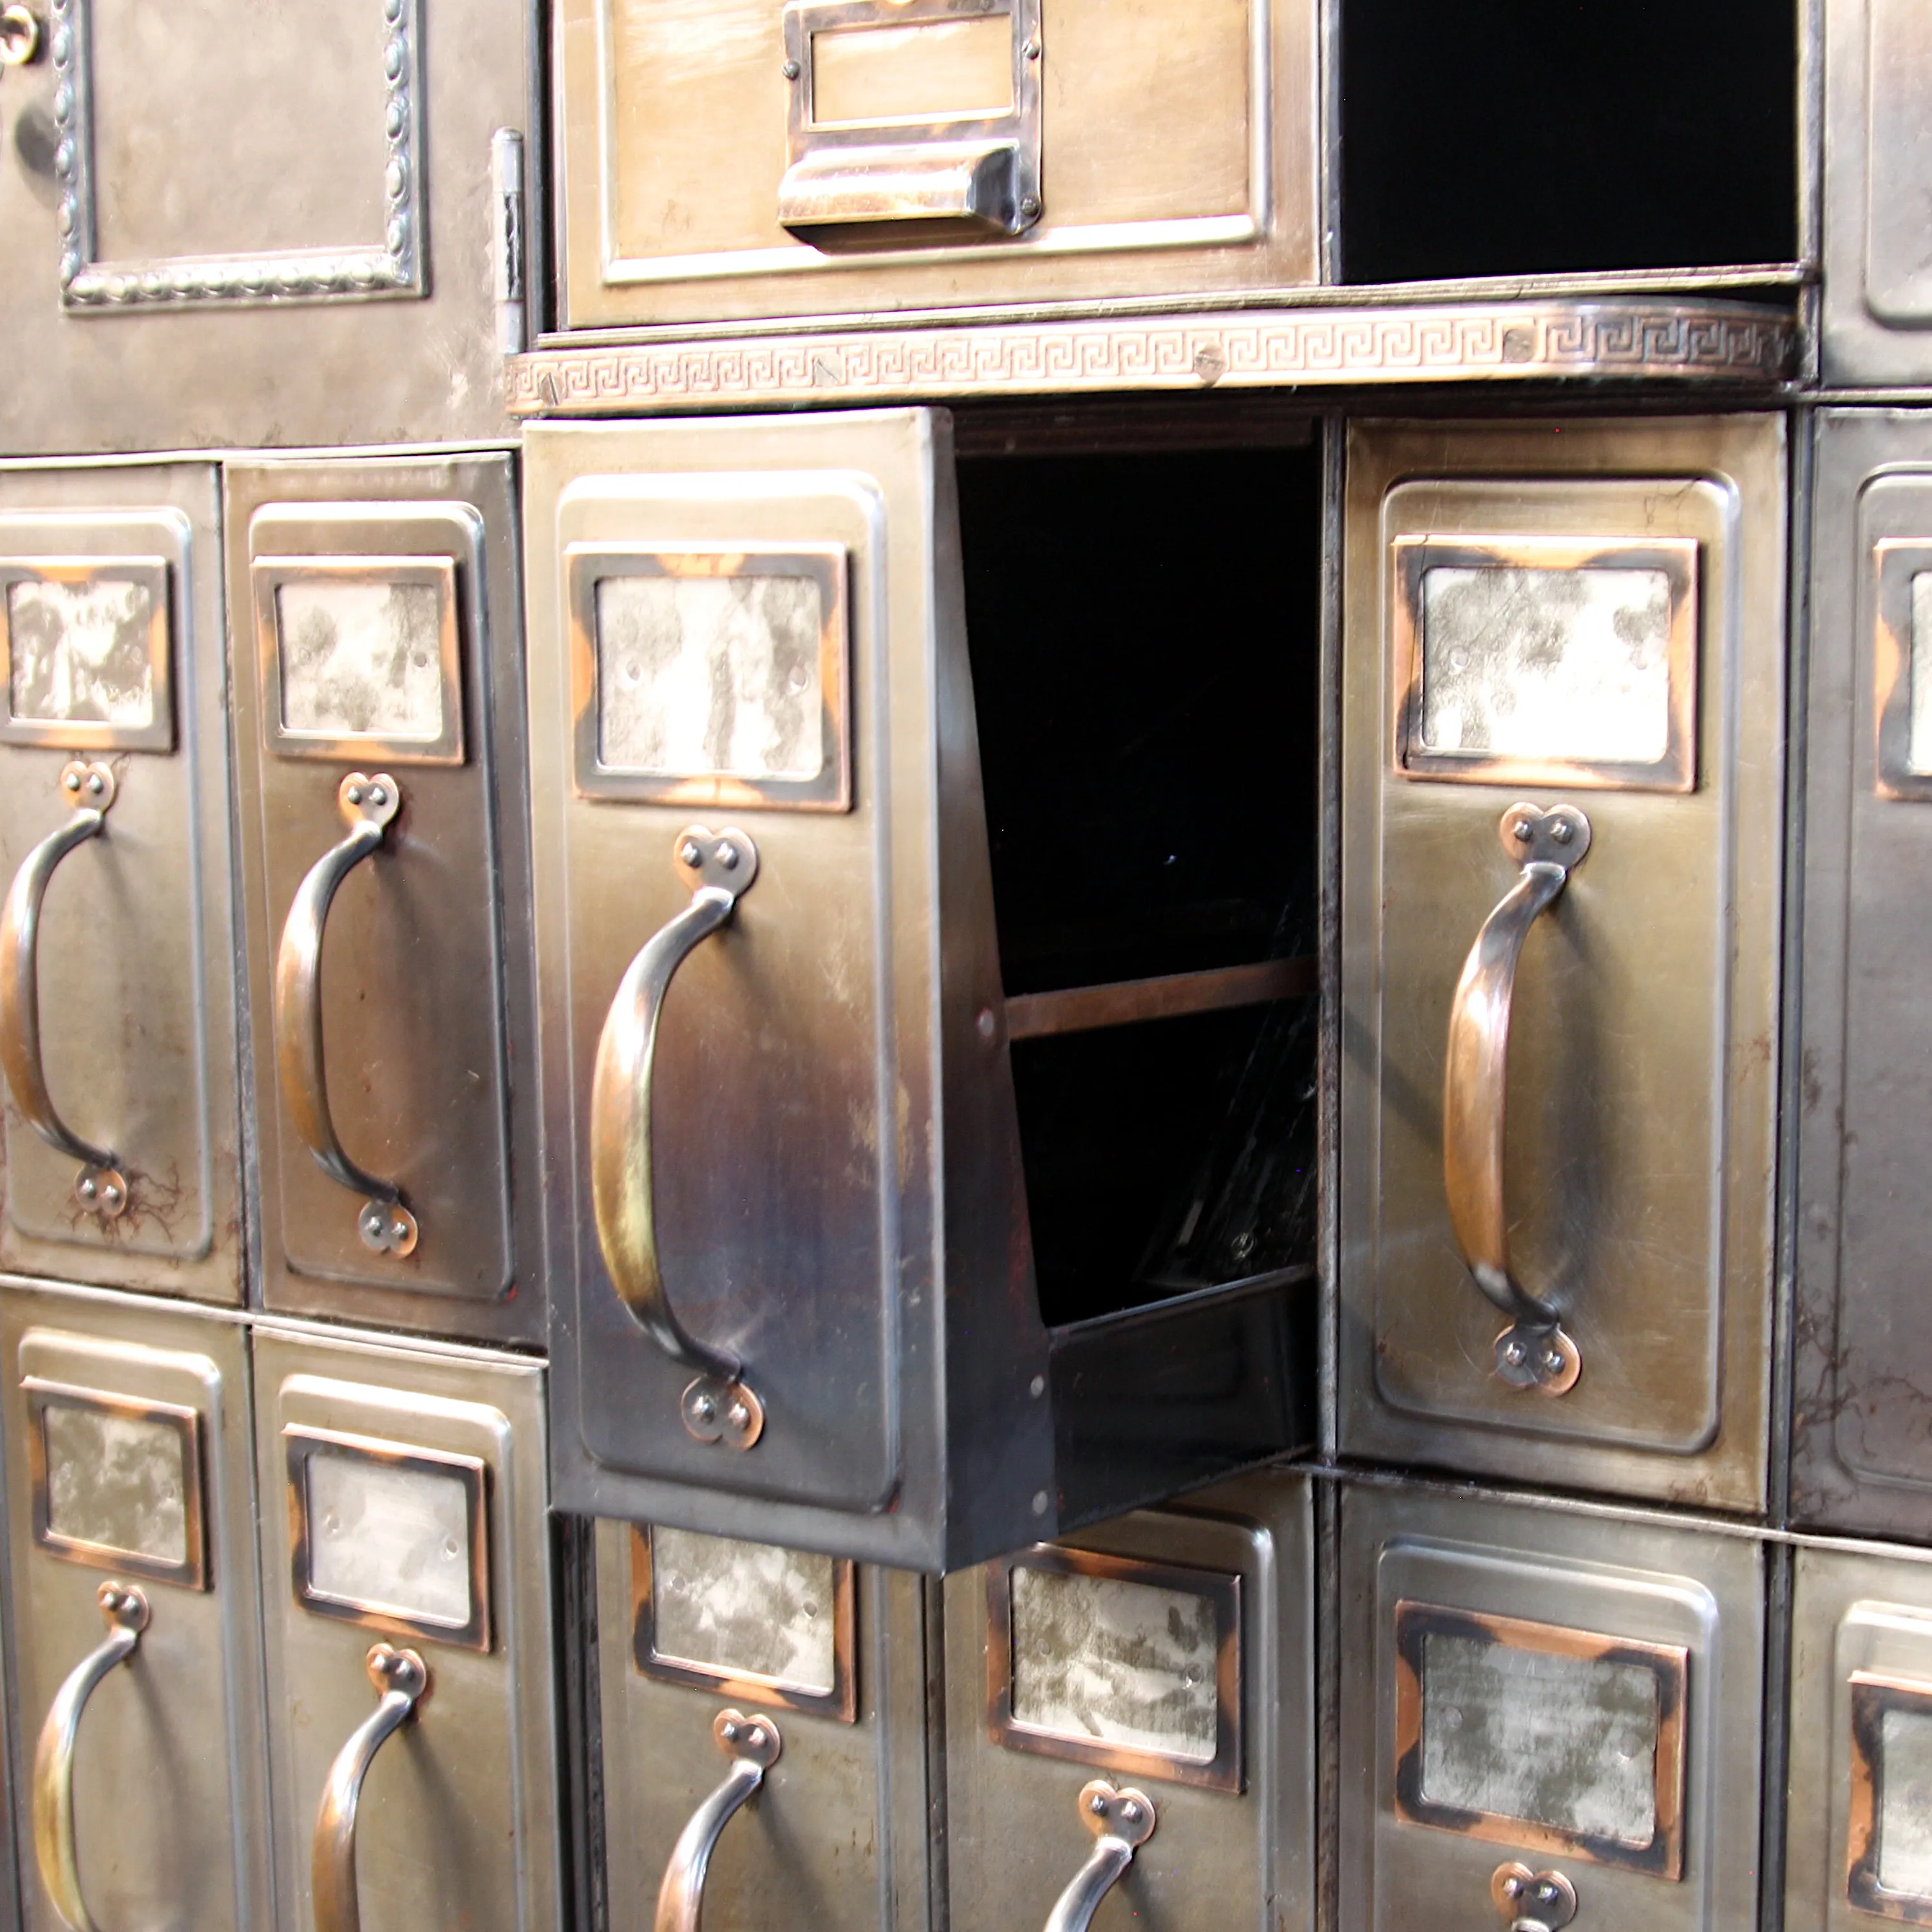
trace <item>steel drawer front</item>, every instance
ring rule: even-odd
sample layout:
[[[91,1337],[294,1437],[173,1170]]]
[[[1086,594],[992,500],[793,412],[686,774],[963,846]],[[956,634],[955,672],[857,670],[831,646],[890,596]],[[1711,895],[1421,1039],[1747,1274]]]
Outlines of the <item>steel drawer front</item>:
[[[1810,677],[1805,863],[1802,1112],[1800,1114],[1792,1510],[1804,1521],[1922,1536],[1932,1522],[1932,1462],[1925,1453],[1923,1376],[1932,1348],[1922,1291],[1924,1068],[1932,1036],[1923,995],[1923,948],[1913,911],[1932,870],[1932,824],[1915,744],[1918,638],[1932,637],[1932,622],[1915,614],[1914,592],[1932,566],[1932,418],[1920,413],[1828,412],[1819,427]]]
[[[248,1932],[268,1922],[269,1874],[246,1338],[238,1325],[206,1316],[14,1288],[1,1301],[12,1675],[8,1692],[24,1923],[34,1932],[58,1932],[82,1911],[100,1925],[191,1924],[218,1932]]]
[[[1303,0],[794,0],[786,7],[680,0],[574,0],[558,15],[567,321],[574,327],[1276,286],[1316,278],[1316,10]]]
[[[374,1932],[433,1922],[534,1932],[560,1924],[555,1639],[544,1469],[543,1372],[538,1365],[441,1356],[369,1342],[303,1341],[263,1332],[256,1336],[256,1408],[279,1921],[326,1932],[358,1923]]]
[[[612,1928],[666,1927],[667,1902],[675,1901],[676,1925],[754,1925],[790,1922],[828,1928],[916,1928],[928,1922],[928,1685],[938,1659],[928,1657],[924,1583],[909,1574],[694,1534],[604,1522],[597,1530],[598,1673],[608,1908]],[[752,1783],[748,1796],[713,1827],[712,1856],[692,1870],[689,1832],[703,1804],[732,1780]]]
[[[1136,1924],[1169,1932],[1216,1926],[1303,1932],[1315,1924],[1315,1763],[1312,1511],[1306,1482],[1286,1472],[1266,1472],[1204,1490],[1171,1508],[1134,1513],[1100,1529],[949,1578],[946,1601],[948,1880],[952,1924],[965,1932],[1042,1925],[1088,1859],[1114,1835],[1134,1848],[1092,1915],[1101,1932]]]
[[[1346,1932],[1412,1926],[1435,1917],[1456,1923],[1633,1924],[1713,1931],[1756,1922],[1764,1594],[1761,1551],[1752,1541],[1654,1523],[1587,1516],[1534,1499],[1514,1503],[1423,1491],[1361,1487],[1344,1492],[1341,1519],[1339,1925]]]
[[[1932,1922],[1932,1867],[1924,1829],[1924,1758],[1932,1727],[1932,1570],[1911,1558],[1807,1548],[1798,1552],[1792,1615],[1791,1712],[1784,1924],[1792,1932]]]
[[[0,474],[0,866],[9,884],[0,930],[0,1064],[5,1068],[5,1204],[0,1262],[20,1272],[231,1302],[242,1294],[228,783],[214,476],[206,465]]]
[[[0,296],[0,336],[10,362],[36,372],[10,399],[0,446],[16,454],[340,443],[489,435],[502,428],[502,350],[521,346],[523,157],[498,153],[496,131],[527,127],[530,30],[512,0],[469,0],[453,12],[411,0],[355,0],[322,22],[310,12],[197,0],[164,20],[86,0],[32,0],[40,28],[38,58],[5,74],[6,148],[0,161],[0,248],[10,269]]]
[[[1358,424],[1350,444],[1343,785],[1342,1446],[1358,1453],[1750,1510],[1763,1497],[1769,1341],[1782,718],[1784,467],[1781,422],[1746,419],[1430,429]]]
[[[502,455],[428,463],[394,460],[235,466],[227,472],[229,582],[256,1114],[262,1140],[263,1298],[269,1307],[487,1337],[535,1339],[543,1321],[535,1267],[536,1203],[515,1184],[536,1173],[534,1083],[514,1074],[531,1056],[522,658],[512,460]]]

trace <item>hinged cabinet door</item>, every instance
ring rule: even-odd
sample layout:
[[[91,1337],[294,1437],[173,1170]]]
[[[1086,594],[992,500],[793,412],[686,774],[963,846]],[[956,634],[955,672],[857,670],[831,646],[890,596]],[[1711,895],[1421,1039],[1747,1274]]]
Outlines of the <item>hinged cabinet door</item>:
[[[166,465],[132,470],[55,470],[0,476],[0,1071],[4,1079],[5,1200],[0,1262],[20,1272],[232,1302],[241,1299],[242,1268],[225,700],[214,475],[206,465]]]
[[[535,1093],[511,1072],[531,1054],[520,629],[511,460],[483,456],[439,464],[377,460],[237,466],[228,472],[230,596],[256,1110],[262,1143],[264,1300],[273,1309],[366,1317],[448,1333],[534,1340],[542,1324],[533,1192]]]
[[[31,1932],[61,1932],[76,1924],[191,1926],[212,1932],[252,1932],[270,1922],[262,1711],[244,1331],[231,1322],[176,1311],[14,1290],[0,1301],[12,1668],[6,1700],[13,1736],[24,1921]]]
[[[1784,466],[1778,418],[1436,428],[1358,424],[1350,442],[1343,736],[1341,1444],[1346,1452],[1748,1509],[1762,1506],[1767,1460],[1783,721]]]

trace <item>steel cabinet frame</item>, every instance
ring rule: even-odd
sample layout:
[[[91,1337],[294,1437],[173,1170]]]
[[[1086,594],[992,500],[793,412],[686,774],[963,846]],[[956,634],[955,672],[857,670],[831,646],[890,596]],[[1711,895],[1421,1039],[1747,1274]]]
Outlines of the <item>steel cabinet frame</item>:
[[[1342,744],[1340,1437],[1343,1453],[1754,1511],[1766,1498],[1773,1294],[1772,1213],[1781,838],[1785,470],[1781,418],[1734,418],[1352,426],[1348,484]],[[1644,585],[1652,605],[1615,616],[1644,637],[1657,735],[1645,764],[1520,749],[1426,756],[1431,698],[1398,662],[1427,651],[1414,601],[1444,593],[1511,585]],[[1534,652],[1519,610],[1488,634]],[[1447,692],[1460,646],[1443,613]],[[1513,703],[1535,681],[1509,670]]]

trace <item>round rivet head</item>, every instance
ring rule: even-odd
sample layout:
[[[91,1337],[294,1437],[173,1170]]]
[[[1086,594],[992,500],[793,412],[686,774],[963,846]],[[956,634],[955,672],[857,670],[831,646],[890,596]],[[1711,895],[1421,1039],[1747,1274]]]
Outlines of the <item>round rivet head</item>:
[[[76,792],[80,789],[81,777],[78,771],[70,770],[63,776],[62,782],[65,788],[71,792]]]
[[[1089,1808],[1095,1816],[1105,1816],[1107,1809],[1107,1802],[1104,1795],[1096,1792],[1089,1799]]]
[[[710,1423],[716,1418],[716,1406],[714,1399],[709,1395],[701,1394],[694,1398],[691,1405],[693,1414],[700,1421]]]
[[[762,1748],[766,1741],[765,1731],[761,1725],[754,1724],[750,1729],[747,1735],[747,1742],[754,1749]]]
[[[1047,1512],[1050,1500],[1047,1492],[1042,1490],[1035,1492],[1032,1500],[1032,1511],[1036,1516],[1044,1516]]]
[[[1543,1358],[1543,1365],[1546,1371],[1552,1374],[1560,1372],[1565,1366],[1565,1358],[1560,1350],[1553,1348],[1546,1351]]]
[[[719,1726],[719,1735],[726,1742],[735,1742],[740,1734],[740,1727],[736,1723],[727,1719]]]
[[[1121,1806],[1121,1815],[1124,1821],[1130,1824],[1138,1823],[1141,1816],[1141,1810],[1138,1804],[1129,1799]]]
[[[118,1205],[122,1198],[122,1190],[118,1185],[112,1182],[108,1182],[102,1191],[104,1198],[109,1206]]]
[[[344,796],[349,803],[353,806],[359,806],[363,801],[364,794],[363,788],[358,784],[352,784],[345,788]]]
[[[378,785],[370,788],[368,794],[368,802],[374,806],[380,808],[386,802],[387,795],[383,787]]]
[[[79,1184],[78,1191],[82,1198],[91,1202],[95,1198],[99,1191],[98,1183],[91,1177],[82,1179]]]
[[[1526,1348],[1520,1341],[1512,1341],[1506,1345],[1504,1350],[1505,1358],[1513,1365],[1520,1365],[1526,1358]]]
[[[1526,818],[1519,818],[1512,824],[1511,830],[1513,836],[1520,842],[1527,842],[1532,838],[1534,829],[1532,822]]]
[[[734,870],[738,865],[740,856],[736,848],[728,842],[721,841],[716,848],[716,861],[721,868],[727,871]]]
[[[86,788],[90,795],[98,796],[105,790],[105,781],[98,772],[89,775],[86,782]]]
[[[734,1430],[741,1430],[748,1425],[751,1419],[750,1410],[742,1401],[734,1401],[726,1412],[727,1421]]]
[[[680,846],[678,854],[680,862],[688,867],[694,868],[701,862],[703,854],[694,841],[686,839]]]
[[[1029,194],[1022,197],[1020,206],[1022,214],[1028,218],[1035,218],[1040,213],[1041,203],[1038,196]]]
[[[789,81],[796,81],[800,76],[801,71],[800,64],[796,60],[788,58],[782,64],[782,71],[784,78]]]
[[[1568,820],[1559,818],[1555,820],[1550,826],[1550,834],[1553,842],[1560,845],[1568,844],[1571,842],[1574,832],[1574,827]]]

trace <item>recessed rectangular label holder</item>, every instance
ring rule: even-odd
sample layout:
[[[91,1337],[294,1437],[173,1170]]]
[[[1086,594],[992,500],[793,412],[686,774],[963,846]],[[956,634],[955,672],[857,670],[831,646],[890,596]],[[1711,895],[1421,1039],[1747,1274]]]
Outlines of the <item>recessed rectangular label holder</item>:
[[[1243,1788],[1241,1606],[1240,1576],[1045,1544],[986,1565],[988,1732],[995,1744],[1132,1775],[1235,1792]]]
[[[857,1717],[856,1570],[852,1562],[728,1538],[634,1523],[630,1533],[633,1662],[646,1677],[713,1691],[719,1696],[765,1702],[854,1723]]]
[[[201,1591],[209,1588],[201,1415],[196,1409],[28,1376],[21,1380],[28,1406],[27,1450],[34,1542],[52,1555],[76,1563]]]
[[[101,556],[0,557],[0,742],[76,750],[170,752],[175,742],[170,656],[171,617],[169,565],[162,556]]]
[[[580,796],[668,803],[849,810],[852,798],[848,680],[850,636],[846,552],[838,545],[640,547],[572,544],[566,552],[576,788]]]
[[[1691,538],[1408,535],[1390,540],[1394,769],[1404,776],[1478,783],[1688,791],[1696,785],[1698,541]]]
[[[386,1633],[488,1652],[492,1646],[488,1467],[481,1458],[294,1424],[285,1425],[292,1592],[305,1609]]]
[[[1474,1838],[1678,1880],[1682,1876],[1688,1651],[1492,1614],[1402,1600],[1394,1609],[1396,1664],[1395,1810],[1402,1820]],[[1556,1793],[1543,1773],[1573,1768],[1580,1775],[1540,1816],[1528,1816],[1532,1805]]]
[[[1932,1684],[1914,1683],[1857,1670],[1850,1677],[1851,1772],[1847,1840],[1846,1898],[1853,1907],[1878,1917],[1917,1925],[1932,1925],[1932,1831],[1923,1823],[1932,1807]],[[1919,1826],[1916,1843],[1902,1843],[1898,1828],[1909,1820]]]
[[[1873,545],[1876,612],[1872,646],[1874,653],[1874,706],[1876,736],[1876,790],[1882,798],[1916,801],[1932,800],[1932,539],[1882,538]]]

